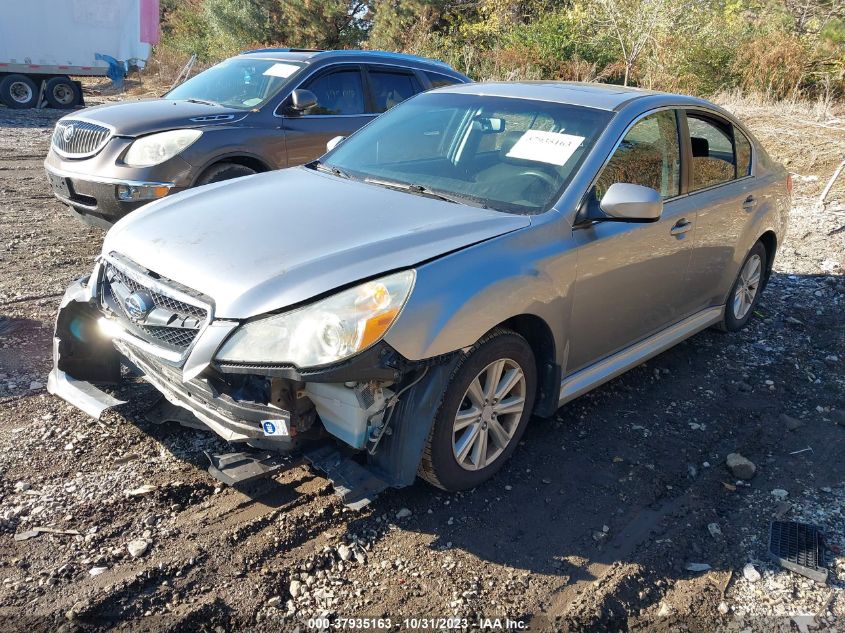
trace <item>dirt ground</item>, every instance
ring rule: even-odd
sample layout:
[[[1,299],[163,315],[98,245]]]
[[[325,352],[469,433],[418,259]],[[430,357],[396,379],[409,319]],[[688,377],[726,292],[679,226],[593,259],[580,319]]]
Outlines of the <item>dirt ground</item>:
[[[213,434],[146,421],[143,413],[157,398],[144,384],[131,386],[134,402],[96,421],[45,392],[53,318],[66,284],[89,271],[104,234],[79,224],[50,194],[41,165],[58,112],[0,110],[0,618],[2,631],[167,631],[314,630],[325,616],[339,629],[362,628],[600,631],[845,631],[845,556],[828,553],[829,582],[819,585],[767,562],[768,523],[775,516],[818,523],[833,547],[845,542],[845,174],[820,209],[815,200],[844,154],[845,120],[803,111],[729,103],[796,177],[790,230],[754,320],[746,330],[731,336],[708,330],[560,410],[553,419],[534,419],[511,462],[490,482],[466,494],[446,495],[423,483],[386,493],[360,513],[343,508],[321,475],[298,464],[247,494],[221,486],[207,474],[205,451],[226,450]],[[756,464],[756,477],[739,485],[725,466],[726,455],[737,451]],[[62,531],[26,534],[38,527]]]

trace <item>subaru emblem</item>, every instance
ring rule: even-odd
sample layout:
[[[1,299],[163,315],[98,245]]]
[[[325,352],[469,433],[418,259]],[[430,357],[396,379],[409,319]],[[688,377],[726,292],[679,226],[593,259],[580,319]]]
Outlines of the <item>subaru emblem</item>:
[[[72,138],[74,133],[74,125],[69,125],[64,129],[62,136],[65,143],[69,143]]]
[[[151,296],[147,291],[142,290],[131,293],[125,300],[123,304],[126,312],[132,322],[137,323],[143,321],[154,308],[155,304]]]

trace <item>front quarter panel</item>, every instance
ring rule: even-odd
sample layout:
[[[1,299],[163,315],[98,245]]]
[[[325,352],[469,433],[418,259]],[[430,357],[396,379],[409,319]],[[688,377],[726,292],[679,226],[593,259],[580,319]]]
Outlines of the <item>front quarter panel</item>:
[[[473,246],[419,266],[414,289],[398,320],[388,332],[385,341],[409,360],[420,360],[435,357],[471,346],[489,330],[512,317],[524,314],[536,315],[545,321],[558,340],[571,306],[571,289],[575,276],[576,255],[571,238],[571,229],[555,211],[533,217],[531,226]],[[566,345],[556,339],[556,362],[562,365]]]

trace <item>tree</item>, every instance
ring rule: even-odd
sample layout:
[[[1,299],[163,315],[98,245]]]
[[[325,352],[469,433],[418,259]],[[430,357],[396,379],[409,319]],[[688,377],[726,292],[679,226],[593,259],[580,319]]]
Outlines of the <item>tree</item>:
[[[683,3],[670,0],[593,0],[593,7],[598,26],[609,30],[618,44],[624,66],[624,77],[623,84],[627,86],[631,78],[632,71],[639,58],[649,46],[654,43],[658,31],[669,28],[683,12]]]

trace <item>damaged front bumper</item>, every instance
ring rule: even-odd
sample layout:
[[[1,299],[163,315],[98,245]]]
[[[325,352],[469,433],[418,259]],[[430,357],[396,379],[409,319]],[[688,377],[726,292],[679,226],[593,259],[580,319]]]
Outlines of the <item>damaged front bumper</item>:
[[[447,383],[458,358],[456,354],[419,363],[410,363],[383,342],[354,357],[331,367],[307,371],[284,365],[269,367],[218,364],[213,355],[239,322],[213,319],[211,308],[191,344],[180,351],[162,349],[157,339],[145,340],[142,329],[117,312],[115,300],[126,277],[115,277],[110,267],[125,263],[112,257],[102,256],[91,276],[72,283],[61,301],[53,342],[53,367],[48,380],[48,390],[97,419],[108,409],[125,403],[99,387],[120,385],[123,366],[138,373],[170,402],[231,443],[246,443],[251,447],[286,452],[299,448],[308,440],[331,437],[350,448],[366,453],[366,471],[389,486],[398,487],[413,484],[422,452]],[[161,299],[167,284],[150,285],[151,293],[166,303],[174,297],[186,299],[185,293],[178,290]],[[348,457],[331,466],[339,472],[349,472]],[[283,432],[267,434],[266,422]],[[139,281],[138,271],[124,269],[119,274],[130,273]],[[324,456],[315,461],[324,465],[332,461]]]

